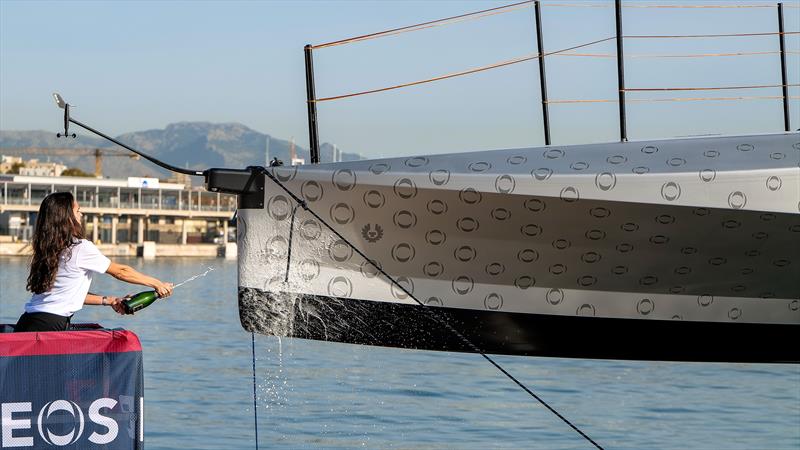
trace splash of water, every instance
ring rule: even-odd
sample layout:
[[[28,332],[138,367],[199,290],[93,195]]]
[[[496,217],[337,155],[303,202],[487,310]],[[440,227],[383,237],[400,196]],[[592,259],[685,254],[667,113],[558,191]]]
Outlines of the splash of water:
[[[203,273],[195,275],[173,286],[173,289],[177,288],[198,278],[204,277],[205,276],[210,272],[214,270],[215,270],[215,268],[210,266]]]
[[[282,344],[281,337],[277,336],[277,357],[276,366],[273,371],[268,370],[265,389],[267,397],[267,406],[269,409],[270,405],[279,407],[285,405],[287,400],[286,389],[287,381],[284,377]],[[269,353],[273,349],[268,349]]]

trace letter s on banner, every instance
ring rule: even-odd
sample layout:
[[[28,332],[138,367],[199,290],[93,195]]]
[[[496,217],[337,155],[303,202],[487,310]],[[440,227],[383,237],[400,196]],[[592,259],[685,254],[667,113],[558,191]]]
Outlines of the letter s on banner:
[[[107,428],[108,432],[104,434],[100,434],[96,432],[92,433],[89,438],[90,442],[101,445],[110,443],[116,439],[118,432],[118,424],[114,419],[100,414],[100,409],[105,408],[112,409],[118,404],[116,400],[109,398],[100,398],[91,404],[88,411],[90,420],[96,424]]]

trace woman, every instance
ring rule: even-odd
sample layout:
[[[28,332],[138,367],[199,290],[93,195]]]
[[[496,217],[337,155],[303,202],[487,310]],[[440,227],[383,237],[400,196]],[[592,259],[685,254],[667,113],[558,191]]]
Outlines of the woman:
[[[33,255],[26,287],[33,294],[16,326],[14,331],[63,331],[68,329],[72,315],[85,304],[111,306],[117,313],[124,314],[123,298],[105,296],[89,293],[93,273],[107,273],[120,280],[153,288],[161,298],[171,295],[173,287],[171,283],[166,283],[140,273],[128,266],[114,263],[104,256],[93,243],[83,238],[81,208],[68,191],[49,194],[41,203],[32,241]]]

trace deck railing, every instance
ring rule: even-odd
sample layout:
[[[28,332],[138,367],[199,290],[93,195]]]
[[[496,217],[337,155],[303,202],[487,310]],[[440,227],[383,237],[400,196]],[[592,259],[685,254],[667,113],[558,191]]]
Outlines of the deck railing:
[[[787,88],[800,86],[800,84],[789,84],[787,80],[786,53],[800,53],[787,50],[785,44],[785,35],[798,35],[800,31],[784,31],[784,8],[799,8],[782,4],[724,4],[694,5],[627,3],[617,0],[613,3],[542,3],[537,0],[528,0],[512,4],[421,23],[304,47],[307,95],[307,102],[311,163],[319,163],[319,141],[317,104],[414,86],[472,74],[523,62],[536,60],[539,65],[541,101],[545,145],[551,145],[549,110],[550,104],[607,103],[618,103],[620,141],[628,140],[626,112],[626,103],[706,101],[782,100],[783,130],[791,132],[791,121],[789,111],[789,98],[797,100],[800,96],[790,96]],[[313,56],[315,50],[358,42],[493,16],[533,6],[537,40],[537,53],[466,70],[380,88],[323,97],[316,96]],[[626,87],[624,62],[626,58],[697,58],[731,56],[748,56],[774,54],[780,55],[781,83],[737,86],[689,86],[667,87]],[[664,8],[719,9],[772,8],[776,10],[777,31],[709,34],[661,35],[626,35],[623,31],[623,8]],[[549,99],[546,81],[545,56],[617,58],[618,99]],[[553,51],[544,51],[541,6],[556,8],[615,8],[615,35]],[[779,48],[774,50],[751,52],[703,53],[668,55],[624,55],[624,40],[659,39],[719,39],[731,37],[753,37],[757,36],[778,36]],[[666,92],[762,90],[780,88],[782,95],[736,95],[724,97],[687,97],[626,99],[626,92]],[[616,42],[616,54],[577,53],[576,50],[612,40]]]

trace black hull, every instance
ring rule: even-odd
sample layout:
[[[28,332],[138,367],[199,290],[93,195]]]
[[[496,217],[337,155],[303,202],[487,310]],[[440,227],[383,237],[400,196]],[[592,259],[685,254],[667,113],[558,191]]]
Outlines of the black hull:
[[[433,307],[354,299],[306,295],[295,295],[293,324],[285,334],[296,338],[415,349],[473,352],[460,338],[441,324],[445,321],[485,353],[496,354],[575,358],[641,360],[772,363],[800,363],[800,325],[703,322],[675,320],[653,320],[531,314],[496,311]],[[269,303],[274,301],[274,294],[252,288],[240,288],[239,297],[242,326],[249,331],[273,335]]]

